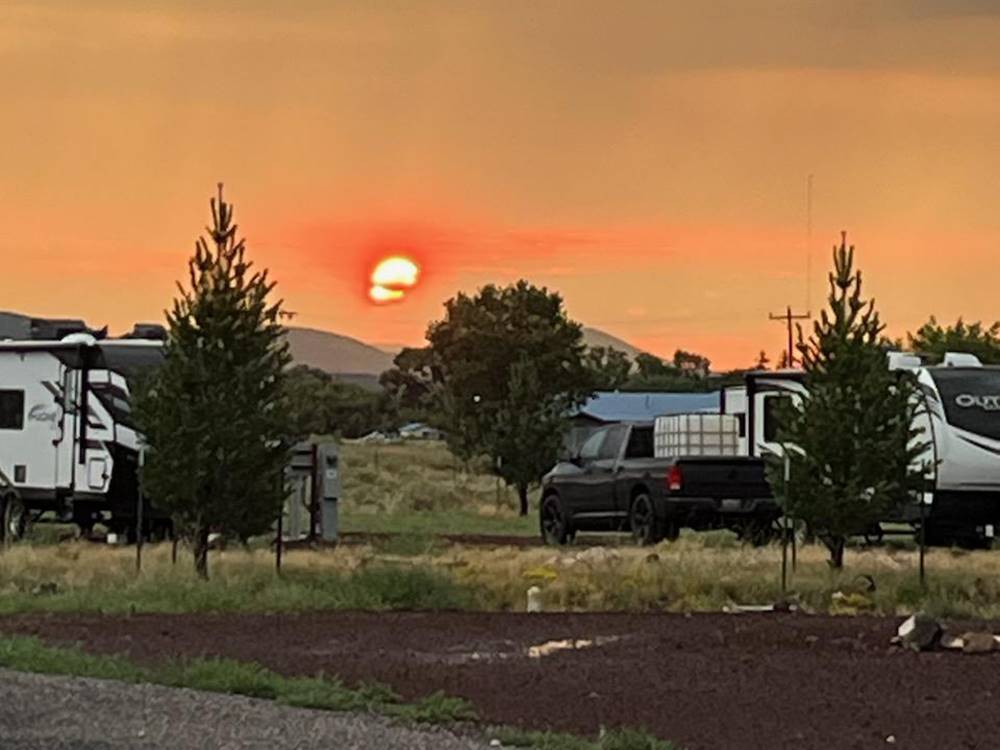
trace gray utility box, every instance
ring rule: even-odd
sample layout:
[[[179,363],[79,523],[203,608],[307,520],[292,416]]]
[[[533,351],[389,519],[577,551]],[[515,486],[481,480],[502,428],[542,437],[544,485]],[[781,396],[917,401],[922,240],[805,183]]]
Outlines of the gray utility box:
[[[341,482],[338,445],[331,441],[305,441],[295,445],[285,473],[286,485],[289,491],[283,514],[283,536],[290,539],[315,538],[319,537],[326,541],[336,541],[338,533],[338,504],[341,494]]]

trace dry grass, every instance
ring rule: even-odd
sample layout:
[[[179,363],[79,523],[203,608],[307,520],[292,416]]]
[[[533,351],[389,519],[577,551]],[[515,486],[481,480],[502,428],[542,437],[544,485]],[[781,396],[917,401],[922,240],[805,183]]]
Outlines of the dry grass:
[[[480,590],[482,603],[489,609],[523,609],[527,586],[539,585],[548,609],[588,611],[717,611],[742,605],[771,604],[781,600],[781,547],[756,548],[713,544],[709,535],[693,535],[652,548],[539,549],[517,552],[509,550],[464,550],[445,554],[436,563],[451,566],[458,580]],[[961,553],[938,549],[927,554],[927,590],[919,586],[917,553],[882,548],[849,552],[844,571],[829,570],[824,549],[812,545],[799,551],[797,568],[790,576],[787,598],[811,612],[901,614],[921,610],[948,616],[1000,618],[1000,554],[988,552]]]
[[[85,544],[15,547],[0,556],[0,611],[238,611],[323,609],[452,608],[523,611],[527,587],[539,585],[547,609],[573,611],[718,611],[738,605],[767,604],[780,600],[780,547],[747,548],[713,535],[692,535],[651,548],[620,547],[514,548],[431,547],[402,551],[389,548],[350,547],[321,551],[293,551],[286,555],[283,577],[275,577],[273,556],[267,550],[212,552],[212,580],[205,584],[194,577],[189,553],[185,551],[174,567],[167,546],[147,547],[142,574],[134,572],[134,550]],[[821,547],[800,549],[797,570],[791,575],[789,596],[808,612],[903,614],[918,610],[951,617],[1000,619],[1000,553],[932,550],[927,557],[928,583],[926,591],[918,585],[916,552],[888,549],[850,550],[845,571],[830,571]]]

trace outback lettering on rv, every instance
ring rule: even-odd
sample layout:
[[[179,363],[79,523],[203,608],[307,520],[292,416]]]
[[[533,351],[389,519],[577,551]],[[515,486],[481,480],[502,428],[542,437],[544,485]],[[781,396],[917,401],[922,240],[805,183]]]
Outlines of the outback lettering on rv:
[[[955,402],[959,407],[967,408],[978,407],[986,411],[1000,411],[1000,395],[983,395],[961,394],[955,397]]]
[[[58,410],[47,409],[45,405],[37,404],[30,408],[28,415],[28,419],[32,421],[43,422],[49,422],[56,423],[59,419],[59,414]]]

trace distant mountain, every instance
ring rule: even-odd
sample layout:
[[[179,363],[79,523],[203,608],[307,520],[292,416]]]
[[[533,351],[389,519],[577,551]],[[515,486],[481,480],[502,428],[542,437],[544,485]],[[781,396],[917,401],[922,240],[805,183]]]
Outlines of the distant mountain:
[[[359,340],[330,332],[315,329],[291,327],[287,329],[287,338],[293,359],[296,364],[302,364],[329,372],[349,376],[377,376],[393,366],[393,355]]]
[[[357,339],[326,331],[308,328],[290,327],[287,331],[287,338],[294,362],[317,368],[336,375],[340,379],[369,387],[375,386],[379,375],[393,366],[394,351],[377,347]],[[32,317],[10,312],[0,312],[0,339],[6,338],[23,339],[30,335]],[[589,346],[600,346],[616,348],[634,358],[641,350],[625,341],[594,328],[584,328],[584,341]]]
[[[583,335],[585,344],[589,347],[609,347],[624,352],[632,359],[644,351],[619,338],[598,329],[587,327],[583,327]]]

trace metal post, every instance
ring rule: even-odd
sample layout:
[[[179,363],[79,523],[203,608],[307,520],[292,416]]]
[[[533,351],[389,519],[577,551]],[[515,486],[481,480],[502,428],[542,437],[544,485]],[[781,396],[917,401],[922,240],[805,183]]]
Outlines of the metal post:
[[[136,571],[141,573],[143,539],[143,516],[144,504],[142,475],[145,453],[144,446],[141,445],[138,456],[138,463],[139,479],[137,491],[136,508]]]
[[[921,493],[920,502],[921,514],[921,518],[919,540],[919,581],[922,589],[926,589],[925,570],[926,530],[926,506],[925,493]]]
[[[276,552],[276,572],[279,576],[281,573],[281,569],[283,545],[283,510],[278,514],[277,525],[277,531],[275,548]]]
[[[793,519],[791,526],[791,567],[793,573],[797,570],[797,524]]]
[[[143,511],[144,507],[143,494],[140,490],[137,499],[136,526],[136,571],[141,572],[143,541],[144,541],[143,526]]]
[[[785,507],[783,511],[782,557],[781,582],[781,590],[783,595],[787,593],[788,555],[789,532],[788,497],[788,490],[790,475],[790,459],[786,448],[784,458],[784,481]]]

